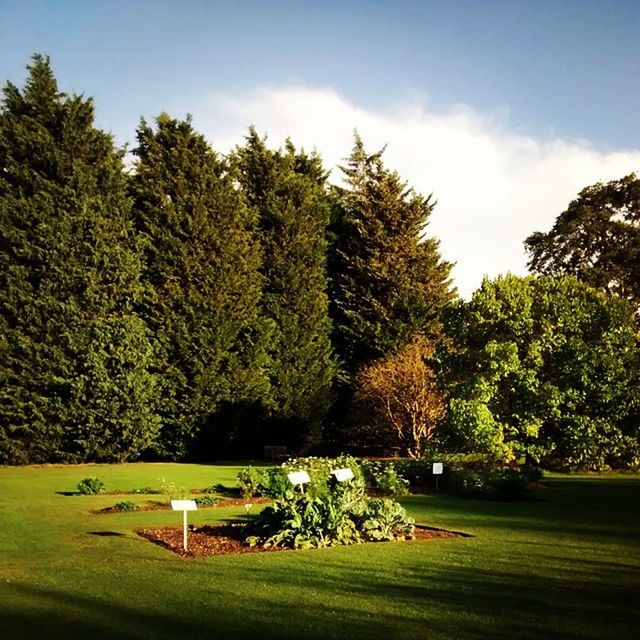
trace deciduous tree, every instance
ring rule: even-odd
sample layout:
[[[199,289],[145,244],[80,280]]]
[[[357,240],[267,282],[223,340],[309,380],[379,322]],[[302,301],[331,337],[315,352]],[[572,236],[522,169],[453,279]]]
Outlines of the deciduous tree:
[[[417,335],[414,340],[394,354],[378,360],[364,367],[357,376],[355,397],[359,415],[358,420],[365,428],[360,432],[368,442],[393,448],[399,448],[402,454],[419,459],[425,445],[433,436],[438,422],[444,415],[445,405],[434,371],[429,362],[434,353],[434,343],[423,336]]]
[[[640,314],[640,181],[634,173],[623,178],[606,183],[598,183],[582,190],[576,199],[571,202],[566,210],[558,216],[552,229],[547,233],[535,232],[525,242],[525,246],[530,255],[529,266],[532,271],[542,274],[570,274],[593,286],[628,299],[634,307],[636,314]]]

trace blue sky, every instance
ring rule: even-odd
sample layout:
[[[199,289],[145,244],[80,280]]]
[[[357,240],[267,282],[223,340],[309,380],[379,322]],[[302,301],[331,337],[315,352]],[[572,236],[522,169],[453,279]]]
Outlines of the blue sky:
[[[483,274],[523,270],[522,235],[547,226],[582,186],[640,169],[640,4],[637,0],[417,2],[227,2],[69,1],[33,2],[0,0],[0,79],[22,84],[29,56],[36,51],[49,54],[62,90],[94,96],[99,125],[113,132],[119,142],[132,141],[140,115],[150,119],[164,109],[177,117],[192,112],[197,126],[222,150],[238,142],[249,123],[269,132],[275,145],[287,134],[306,146],[316,146],[332,165],[348,153],[354,126],[372,146],[389,142],[388,161],[421,191],[433,192],[440,204],[431,227],[441,238],[444,255],[458,263],[456,277],[463,293],[475,288]],[[488,256],[481,248],[499,233],[505,238]],[[488,191],[475,199],[458,191]]]

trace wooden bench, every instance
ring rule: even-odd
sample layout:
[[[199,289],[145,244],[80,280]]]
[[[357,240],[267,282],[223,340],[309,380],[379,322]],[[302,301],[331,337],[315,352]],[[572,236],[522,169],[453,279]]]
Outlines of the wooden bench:
[[[287,453],[286,446],[278,445],[264,445],[264,454],[265,460],[269,461],[284,460],[287,458]]]

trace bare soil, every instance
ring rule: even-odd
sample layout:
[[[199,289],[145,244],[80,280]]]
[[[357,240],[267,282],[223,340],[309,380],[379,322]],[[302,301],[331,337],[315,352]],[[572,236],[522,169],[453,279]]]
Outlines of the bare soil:
[[[149,528],[136,531],[138,535],[154,543],[164,547],[184,557],[203,557],[241,553],[258,553],[280,551],[293,551],[286,548],[266,548],[259,546],[249,547],[245,541],[244,523],[233,523],[225,525],[209,526],[198,526],[190,525],[188,532],[188,551],[183,550],[183,530],[179,527]],[[465,537],[470,537],[469,534],[422,526],[416,526],[412,540],[424,541],[439,539],[449,539]],[[371,542],[365,544],[380,544]]]

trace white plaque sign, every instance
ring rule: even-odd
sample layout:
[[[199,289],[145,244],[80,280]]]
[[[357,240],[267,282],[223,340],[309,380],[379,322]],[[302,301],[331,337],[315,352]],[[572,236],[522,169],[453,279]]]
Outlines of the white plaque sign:
[[[433,463],[433,474],[435,475],[439,475],[443,474],[443,463]]]
[[[171,505],[173,510],[183,511],[183,547],[186,552],[187,550],[187,512],[197,510],[197,505],[195,500],[171,500]]]
[[[173,510],[182,511],[193,511],[197,510],[197,505],[195,500],[171,500],[171,505]]]
[[[286,474],[290,482],[295,485],[301,485],[310,482],[309,474],[305,471],[296,471],[298,472],[293,472]]]
[[[340,468],[342,469],[337,469],[330,472],[333,474],[337,481],[341,482],[349,480],[354,478],[354,474],[351,468]]]

